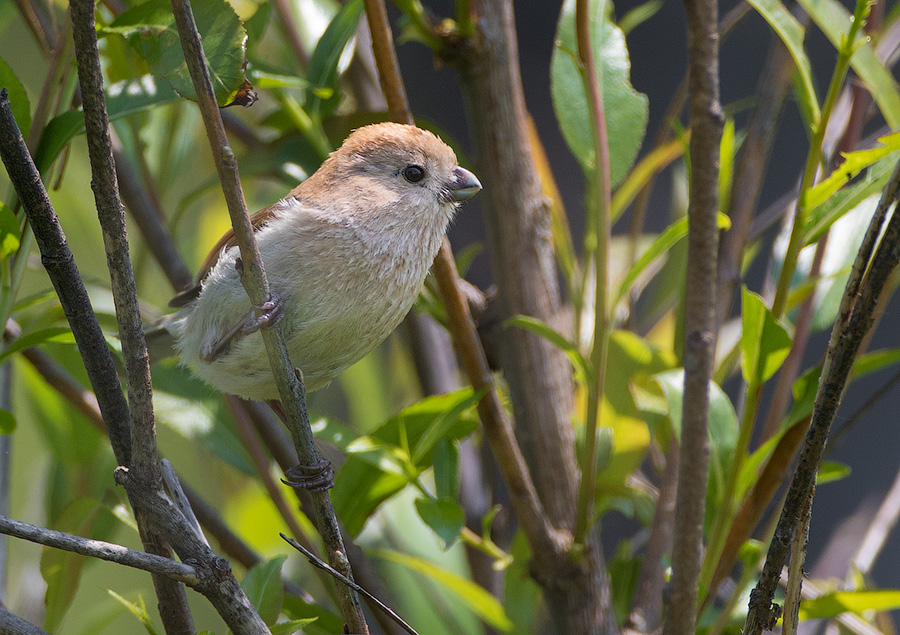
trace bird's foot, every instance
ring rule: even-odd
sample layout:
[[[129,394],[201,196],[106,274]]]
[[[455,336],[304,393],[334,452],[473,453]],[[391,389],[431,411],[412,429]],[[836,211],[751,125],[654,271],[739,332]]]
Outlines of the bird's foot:
[[[259,305],[254,305],[255,314],[251,313],[241,329],[241,335],[248,335],[265,328],[271,328],[283,319],[285,315],[284,303],[278,296],[271,294],[269,300]]]
[[[306,489],[312,491],[323,491],[334,487],[334,470],[330,462],[324,459],[320,459],[315,465],[296,465],[289,468],[285,471],[286,480],[282,479],[285,484],[296,489]]]

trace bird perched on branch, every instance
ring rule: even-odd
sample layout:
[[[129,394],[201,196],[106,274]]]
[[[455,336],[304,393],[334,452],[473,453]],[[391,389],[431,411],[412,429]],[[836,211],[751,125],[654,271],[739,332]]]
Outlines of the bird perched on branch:
[[[411,309],[459,203],[475,195],[482,187],[476,176],[459,166],[453,150],[432,133],[409,125],[383,123],[355,130],[316,172],[277,203],[254,214],[252,222],[273,298],[261,314],[251,305],[239,277],[240,256],[233,234],[229,231],[215,247],[201,269],[196,286],[178,294],[169,305],[182,309],[166,320],[165,329],[173,335],[183,363],[207,383],[221,391],[252,400],[279,398],[259,329],[280,319],[292,363],[302,371],[308,390],[321,387],[380,344]]]

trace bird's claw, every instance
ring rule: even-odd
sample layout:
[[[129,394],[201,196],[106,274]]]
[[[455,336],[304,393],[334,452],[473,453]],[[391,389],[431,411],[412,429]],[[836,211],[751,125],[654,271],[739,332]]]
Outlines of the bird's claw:
[[[334,470],[330,462],[324,459],[320,459],[315,465],[296,465],[285,470],[286,479],[281,480],[285,484],[296,489],[306,489],[312,491],[323,491],[334,487]]]
[[[259,305],[253,305],[257,315],[251,315],[245,323],[241,332],[242,335],[248,335],[264,328],[271,328],[283,319],[285,315],[285,310],[283,301],[277,296],[273,294],[269,300]]]

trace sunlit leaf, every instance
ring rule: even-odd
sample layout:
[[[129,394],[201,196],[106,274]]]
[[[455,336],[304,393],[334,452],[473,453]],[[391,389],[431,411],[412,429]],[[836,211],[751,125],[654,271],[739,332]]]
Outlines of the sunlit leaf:
[[[576,372],[577,379],[582,382],[587,381],[592,375],[591,365],[587,359],[583,356],[574,343],[545,323],[535,317],[520,315],[508,319],[504,322],[504,326],[513,326],[525,329],[545,339],[565,353]]]
[[[0,87],[6,88],[7,94],[14,119],[24,138],[28,136],[30,129],[31,122],[30,103],[24,87],[9,65],[0,57]]]
[[[634,90],[630,82],[630,63],[626,42],[621,30],[609,21],[607,4],[601,0],[594,0],[591,4],[591,37],[597,74],[602,92],[609,146],[611,186],[615,187],[628,172],[641,146],[646,128],[648,115],[648,98]],[[575,0],[565,0],[557,27],[556,41],[551,62],[551,94],[556,115],[560,128],[569,147],[585,171],[592,171],[594,163],[593,138],[591,123],[584,86],[576,55],[577,47],[574,28]]]
[[[19,223],[15,215],[9,207],[0,202],[0,258],[5,258],[14,253],[19,248],[20,240]]]
[[[108,594],[121,605],[125,607],[133,616],[137,618],[149,635],[158,635],[158,632],[153,624],[153,621],[147,609],[142,597],[139,598],[139,602],[135,603],[128,600],[123,596],[110,589],[106,589]]]
[[[825,619],[832,618],[843,613],[849,613],[861,614],[866,611],[888,611],[900,608],[900,590],[894,589],[878,590],[838,591],[824,594],[814,599],[801,601],[800,610],[800,619]]]
[[[144,59],[156,77],[166,79],[179,94],[190,99],[196,99],[196,94],[184,57],[170,2],[166,0],[149,0],[122,13],[110,26],[102,28],[101,32],[122,35]],[[224,0],[195,0],[191,5],[201,39],[218,105],[228,105],[244,81],[245,54],[247,35],[243,25],[231,6]]]
[[[818,485],[840,480],[850,475],[851,471],[850,466],[842,463],[830,461],[823,461],[818,470],[816,481]]]
[[[877,371],[894,364],[900,362],[900,349],[899,348],[871,351],[859,356],[855,361],[853,365],[853,379],[857,380],[869,374]]]
[[[385,549],[375,549],[367,551],[372,556],[393,562],[426,576],[442,588],[450,592],[487,624],[496,629],[506,632],[512,630],[514,625],[504,611],[502,604],[482,587],[473,582],[454,573],[445,570],[421,558]]]
[[[742,287],[742,322],[741,345],[742,353],[741,366],[744,379],[752,385],[759,386],[770,378],[779,368],[789,353],[792,341],[786,330],[778,322],[764,303],[760,296]]]

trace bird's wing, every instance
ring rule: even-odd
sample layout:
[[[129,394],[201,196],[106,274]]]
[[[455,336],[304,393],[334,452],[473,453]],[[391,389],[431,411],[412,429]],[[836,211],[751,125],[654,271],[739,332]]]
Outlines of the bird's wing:
[[[184,307],[199,296],[202,282],[215,265],[222,254],[229,249],[237,244],[233,228],[229,228],[207,255],[195,279],[195,284],[191,287],[181,291],[173,297],[168,304],[171,308],[179,308]],[[251,216],[251,225],[254,231],[258,231],[270,220],[274,217],[276,208],[283,203],[279,202],[262,209]]]

